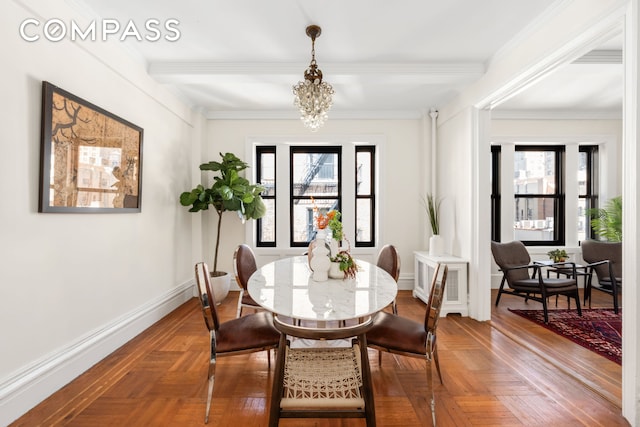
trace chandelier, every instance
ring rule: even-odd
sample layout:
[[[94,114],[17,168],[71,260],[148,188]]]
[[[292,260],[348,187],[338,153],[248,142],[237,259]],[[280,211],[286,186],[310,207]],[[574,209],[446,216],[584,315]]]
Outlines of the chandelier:
[[[334,90],[330,84],[322,81],[322,72],[318,67],[315,58],[315,39],[321,35],[321,28],[315,25],[311,25],[306,28],[306,34],[312,39],[312,58],[309,66],[304,73],[304,81],[299,82],[293,86],[294,100],[294,105],[299,109],[304,125],[313,131],[317,131],[324,123],[328,116],[327,114],[332,105],[332,97]]]

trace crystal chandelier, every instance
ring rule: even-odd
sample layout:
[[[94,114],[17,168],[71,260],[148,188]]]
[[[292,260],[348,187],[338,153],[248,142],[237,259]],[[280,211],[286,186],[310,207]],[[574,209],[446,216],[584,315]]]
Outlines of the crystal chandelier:
[[[306,28],[306,34],[312,39],[312,58],[309,66],[304,73],[304,81],[299,82],[293,86],[294,100],[294,105],[299,109],[304,125],[313,131],[317,131],[324,123],[328,116],[327,114],[332,105],[332,97],[334,90],[330,84],[322,81],[322,72],[318,67],[315,58],[315,39],[321,35],[321,28],[315,25],[311,25]]]

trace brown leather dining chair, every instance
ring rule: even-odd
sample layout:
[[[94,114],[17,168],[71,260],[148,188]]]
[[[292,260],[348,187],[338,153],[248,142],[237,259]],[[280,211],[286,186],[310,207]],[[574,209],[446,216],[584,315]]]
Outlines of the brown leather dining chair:
[[[213,393],[217,358],[261,351],[277,348],[280,338],[280,332],[273,326],[272,314],[265,311],[240,317],[224,322],[220,322],[216,310],[216,304],[210,283],[208,266],[201,261],[195,265],[195,273],[201,307],[204,320],[210,335],[210,354],[208,374],[208,393],[205,417],[205,424],[208,422]],[[270,357],[268,361],[270,367]]]
[[[376,265],[390,274],[397,283],[399,278],[401,264],[399,255],[397,250],[392,244],[387,244],[381,248],[378,254]],[[394,314],[398,314],[396,301],[395,297],[392,303],[392,310]]]
[[[622,244],[619,242],[604,242],[593,240],[586,240],[581,243],[582,256],[587,265],[588,272],[587,281],[584,293],[584,303],[589,302],[589,308],[591,308],[591,290],[595,289],[612,295],[613,299],[614,310],[617,315],[619,308],[618,296],[621,292],[622,280]],[[593,275],[594,271],[596,275],[598,283],[593,283]]]
[[[427,382],[431,390],[431,408],[433,425],[435,426],[435,398],[433,389],[432,368],[431,362],[434,361],[441,385],[443,382],[437,352],[436,332],[443,300],[448,270],[448,266],[439,263],[436,265],[432,280],[430,294],[426,308],[424,322],[420,323],[407,318],[381,311],[376,316],[372,326],[367,332],[367,342],[369,347],[382,351],[412,357],[423,358],[426,364]],[[379,363],[381,363],[381,357],[379,353]]]
[[[497,307],[503,294],[508,294],[540,302],[543,306],[544,316],[544,322],[548,324],[548,310],[547,301],[549,297],[556,295],[563,295],[568,297],[568,302],[572,297],[576,302],[578,314],[582,314],[577,283],[575,263],[569,262],[552,264],[556,266],[561,266],[565,269],[571,269],[572,273],[565,278],[544,278],[542,272],[543,265],[532,263],[529,253],[523,243],[518,240],[506,243],[491,242],[491,248],[494,259],[503,275],[495,304]],[[506,289],[504,284],[509,285]]]
[[[251,297],[247,290],[247,284],[250,277],[257,269],[257,267],[255,255],[251,247],[245,244],[241,244],[235,249],[233,256],[233,263],[235,278],[237,283],[240,288],[238,299],[236,317],[241,317],[242,315],[243,308],[249,308],[255,311],[262,310],[261,306]]]

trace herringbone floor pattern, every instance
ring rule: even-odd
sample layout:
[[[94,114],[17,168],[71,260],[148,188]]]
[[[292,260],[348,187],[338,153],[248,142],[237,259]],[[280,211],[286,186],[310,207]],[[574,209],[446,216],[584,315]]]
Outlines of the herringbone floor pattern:
[[[539,308],[539,304],[505,296],[499,308],[494,310],[492,322],[480,322],[454,315],[441,319],[438,331],[439,352],[444,383],[436,386],[437,424],[442,426],[628,426],[620,412],[620,366],[508,312],[507,307]],[[204,426],[208,338],[197,300],[192,299],[16,421],[14,426]],[[220,358],[209,426],[266,426],[272,372],[268,370],[266,353]],[[380,367],[376,352],[370,354],[378,426],[431,426],[424,361],[384,353]],[[424,304],[411,296],[410,291],[400,291],[398,298],[399,314],[422,321],[424,314]],[[281,420],[281,426],[364,426],[364,420],[354,419],[297,420]],[[236,294],[232,293],[219,308],[222,319],[229,319],[235,315]]]

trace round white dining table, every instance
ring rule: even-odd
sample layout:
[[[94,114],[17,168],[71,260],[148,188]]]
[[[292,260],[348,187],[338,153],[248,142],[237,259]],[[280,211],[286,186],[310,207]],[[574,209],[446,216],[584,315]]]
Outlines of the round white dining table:
[[[373,264],[360,260],[355,260],[359,268],[355,278],[345,279],[334,279],[330,278],[326,281],[314,281],[305,255],[276,260],[258,268],[248,280],[248,291],[251,296],[260,306],[276,314],[302,320],[319,321],[340,321],[367,317],[383,309],[393,301],[397,293],[397,283],[387,272]]]

